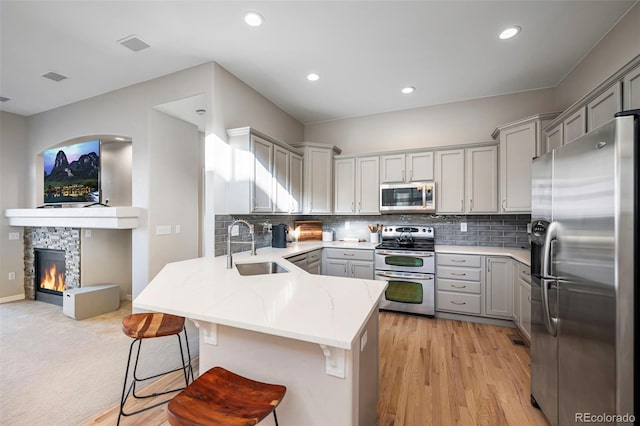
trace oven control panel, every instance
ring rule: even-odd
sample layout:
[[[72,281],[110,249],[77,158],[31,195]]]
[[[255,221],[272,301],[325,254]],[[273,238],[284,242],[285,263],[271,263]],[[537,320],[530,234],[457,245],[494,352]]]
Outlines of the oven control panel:
[[[434,238],[434,227],[425,225],[384,225],[382,231],[382,237],[387,238],[407,236],[411,236],[415,238]]]

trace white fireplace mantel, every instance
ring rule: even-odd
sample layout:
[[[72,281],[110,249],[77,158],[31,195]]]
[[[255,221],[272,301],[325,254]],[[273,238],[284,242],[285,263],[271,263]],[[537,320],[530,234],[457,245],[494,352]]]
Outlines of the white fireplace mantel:
[[[141,209],[137,207],[95,207],[85,208],[50,208],[28,209],[5,209],[5,215],[9,220],[9,226],[32,227],[63,227],[105,229],[132,229],[137,227]]]

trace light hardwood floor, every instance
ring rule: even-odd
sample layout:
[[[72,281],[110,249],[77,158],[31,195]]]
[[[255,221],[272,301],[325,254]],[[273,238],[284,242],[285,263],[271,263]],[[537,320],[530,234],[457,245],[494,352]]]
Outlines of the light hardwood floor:
[[[542,414],[530,405],[529,380],[529,351],[527,347],[513,345],[509,335],[518,335],[515,329],[442,319],[436,319],[386,312],[380,312],[380,396],[378,406],[378,424],[382,426],[471,425],[549,425]],[[121,419],[121,425],[168,425],[166,418],[166,404],[138,415]],[[116,424],[118,410],[116,406],[86,423],[91,426]],[[151,385],[155,390],[167,389],[178,384],[180,376],[165,378]],[[131,410],[138,408],[135,404],[130,404]]]

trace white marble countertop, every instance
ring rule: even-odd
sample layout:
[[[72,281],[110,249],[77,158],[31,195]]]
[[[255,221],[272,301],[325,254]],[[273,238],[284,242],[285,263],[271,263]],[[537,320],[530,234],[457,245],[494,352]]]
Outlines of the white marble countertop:
[[[436,245],[435,248],[436,253],[446,253],[469,254],[496,256],[508,256],[530,267],[530,251],[525,249],[493,247],[464,246],[448,245]]]
[[[245,329],[349,350],[369,316],[376,309],[387,282],[315,275],[302,270],[282,257],[305,252],[324,247],[373,249],[376,244],[313,241],[291,244],[286,248],[259,248],[256,256],[250,256],[248,252],[234,254],[234,263],[243,263],[275,261],[290,272],[268,275],[241,276],[236,268],[226,270],[226,256],[199,258],[167,264],[136,298],[133,303],[134,308],[145,309],[183,316],[191,319]]]

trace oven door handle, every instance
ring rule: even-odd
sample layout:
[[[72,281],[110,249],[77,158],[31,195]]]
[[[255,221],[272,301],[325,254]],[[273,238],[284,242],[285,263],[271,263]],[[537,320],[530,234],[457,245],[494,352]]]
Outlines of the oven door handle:
[[[377,254],[384,255],[403,256],[407,257],[422,258],[427,258],[432,257],[435,255],[432,253],[419,254],[405,253],[397,253],[386,251],[377,251]]]
[[[409,279],[413,278],[416,279],[424,280],[428,281],[429,280],[433,280],[433,276],[411,275],[398,275],[380,272],[376,272],[376,275],[379,276],[388,278]]]

